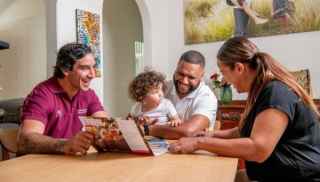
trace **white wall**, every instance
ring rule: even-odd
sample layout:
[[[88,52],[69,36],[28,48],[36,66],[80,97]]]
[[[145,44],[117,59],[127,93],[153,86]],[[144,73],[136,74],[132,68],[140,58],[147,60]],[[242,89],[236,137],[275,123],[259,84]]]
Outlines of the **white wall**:
[[[134,41],[142,41],[142,24],[141,19],[137,5],[133,0],[104,0],[103,12],[104,42],[104,74],[105,90],[104,94],[106,110],[114,117],[125,117],[130,110],[132,103],[128,96],[128,92],[127,92],[129,83],[134,77],[135,60],[134,47]]]
[[[0,72],[0,85],[3,89],[0,93],[0,99],[5,99],[21,97],[25,97],[37,83],[45,79],[46,77],[46,30],[45,7],[42,0],[31,0],[27,1],[23,0],[10,1],[2,2],[2,7],[0,17],[0,39],[10,43],[10,49],[0,51],[1,65]]]
[[[128,113],[131,103],[128,97],[127,90],[128,84],[134,75],[134,40],[142,40],[142,28],[141,20],[137,6],[134,1],[130,0],[76,0],[57,0],[56,8],[56,12],[52,11],[51,12],[47,11],[50,22],[47,26],[52,35],[48,36],[48,47],[54,47],[56,41],[56,49],[48,51],[48,73],[52,72],[52,68],[55,64],[55,53],[60,47],[66,43],[76,41],[76,32],[75,9],[81,9],[90,11],[101,15],[101,21],[103,21],[102,32],[103,32],[102,45],[102,73],[103,77],[95,79],[91,87],[95,90],[100,99],[104,104],[107,111],[113,116],[123,116]],[[47,7],[52,7],[53,2],[47,2]]]
[[[62,46],[67,43],[72,42],[76,42],[76,27],[75,10],[78,9],[86,10],[97,14],[102,15],[103,0],[57,0],[56,9],[56,21],[50,22],[52,24],[56,24],[56,39],[57,46],[55,52]],[[103,78],[101,77],[93,80],[91,88],[93,88],[96,92],[102,103],[103,101]],[[55,64],[55,60],[48,60],[48,68],[49,68],[48,72],[53,70],[51,69]],[[101,49],[103,49],[103,38],[101,32]],[[101,68],[103,68],[103,61],[101,62]],[[101,60],[103,60],[103,54],[101,56]],[[53,13],[50,15],[52,16],[55,14]],[[102,73],[103,75],[103,69],[101,69]],[[102,17],[101,19],[101,25],[102,23]],[[50,19],[55,19],[51,17]]]
[[[144,30],[144,34],[151,36],[149,40],[151,43],[151,50],[150,48],[151,55],[148,60],[147,56],[145,60],[147,66],[151,66],[162,72],[167,72],[168,70],[169,56],[171,51],[169,46],[172,42],[168,41],[170,40],[169,34],[170,28],[170,23],[171,19],[169,11],[171,8],[171,1],[167,0],[155,1],[143,0],[145,4],[148,9],[145,14],[142,14],[142,16],[149,16],[150,22],[149,27],[144,26],[143,28],[148,30],[152,33],[145,32]],[[177,37],[178,32],[170,32],[170,33]],[[146,42],[145,48],[148,49],[148,42]],[[144,50],[147,55],[149,50]],[[145,24],[145,20],[143,17],[144,22]]]
[[[183,6],[183,0],[144,0],[150,15],[151,26],[149,34],[151,34],[152,39],[151,44],[151,48],[152,66],[166,73],[170,79],[175,68],[177,60],[184,51],[192,49],[197,50],[203,53],[207,61],[207,65],[206,69],[207,77],[212,73],[217,70],[215,56],[222,43],[223,42],[188,45],[184,45]],[[319,72],[320,62],[316,59],[319,59],[317,54],[320,50],[319,44],[320,40],[320,32],[312,32],[308,33],[303,33],[275,36],[263,37],[252,39],[253,41],[257,43],[261,50],[272,54],[273,56],[290,69],[294,70],[297,69],[306,68],[310,69],[314,96],[318,98],[320,97],[320,76]]]
[[[142,32],[145,45],[145,65],[149,65],[167,74],[168,78],[172,76],[178,59],[184,51],[194,49],[203,53],[207,60],[207,76],[217,70],[215,63],[215,56],[222,42],[190,45],[184,45],[183,16],[183,0],[127,0],[111,1],[105,0],[107,4],[113,2],[112,7],[118,7],[117,11],[112,8],[104,12],[103,18],[107,20],[103,26],[104,37],[102,37],[102,47],[105,58],[106,65],[102,64],[104,78],[94,80],[93,86],[100,98],[106,102],[106,108],[117,115],[123,114],[129,107],[127,98],[123,96],[126,91],[127,84],[133,73],[130,68],[134,57],[130,41],[135,37],[140,37]],[[56,52],[63,44],[76,40],[75,13],[76,8],[88,10],[102,15],[103,0],[9,0],[5,0],[1,2],[0,23],[0,39],[7,41],[11,44],[11,49],[0,51],[0,86],[4,88],[0,93],[0,99],[26,96],[35,84],[52,75],[52,68],[55,63]],[[310,32],[252,39],[263,51],[270,52],[277,59],[290,69],[294,70],[308,67],[311,71],[314,96],[320,98],[320,75],[317,69],[320,65],[316,54],[319,50],[320,32]],[[143,29],[141,32],[140,16],[136,9],[134,2],[138,5],[141,15]],[[47,2],[47,10],[44,9],[43,1]]]
[[[307,68],[311,71],[311,80],[313,95],[316,98],[320,98],[320,63],[318,54],[320,50],[319,42],[320,42],[320,31],[314,32],[291,34],[287,35],[268,37],[256,39],[252,39],[259,46],[261,50],[270,53],[272,53],[273,57],[280,61],[283,64],[290,70],[297,70]]]

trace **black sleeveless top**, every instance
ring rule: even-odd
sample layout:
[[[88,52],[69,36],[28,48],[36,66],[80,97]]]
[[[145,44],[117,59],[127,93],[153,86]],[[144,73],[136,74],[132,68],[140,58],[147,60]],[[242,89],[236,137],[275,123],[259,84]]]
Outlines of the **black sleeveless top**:
[[[274,150],[267,160],[261,163],[246,161],[247,174],[251,180],[266,181],[297,181],[301,182],[316,181],[320,181],[320,126],[319,119],[313,111],[307,107],[289,87],[282,82],[274,80],[267,84],[258,96],[257,100],[248,116],[242,129],[241,130],[241,137],[250,137],[256,115],[268,108],[273,108],[281,111],[287,115],[289,120],[288,125],[284,133],[280,139]],[[273,122],[272,120],[266,122]]]

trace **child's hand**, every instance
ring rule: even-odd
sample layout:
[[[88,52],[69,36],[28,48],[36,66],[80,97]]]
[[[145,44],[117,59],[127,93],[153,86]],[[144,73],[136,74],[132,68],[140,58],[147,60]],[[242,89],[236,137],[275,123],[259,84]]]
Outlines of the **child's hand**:
[[[182,122],[178,117],[177,119],[173,119],[168,122],[168,124],[169,126],[176,127],[182,124]]]

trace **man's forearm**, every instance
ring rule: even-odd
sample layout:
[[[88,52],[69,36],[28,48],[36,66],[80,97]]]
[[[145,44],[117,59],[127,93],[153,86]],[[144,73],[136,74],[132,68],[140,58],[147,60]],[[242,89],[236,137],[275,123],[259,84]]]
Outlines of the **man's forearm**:
[[[154,126],[150,126],[149,130],[149,134],[156,137],[160,137],[162,138],[169,139],[173,140],[178,139],[182,137],[185,137],[189,135],[188,132],[183,129],[178,127],[174,127],[161,125],[152,125]]]
[[[174,127],[166,125],[154,125],[150,126],[149,131],[150,135],[167,139],[178,139],[182,137],[190,137],[194,136],[197,132],[203,131],[204,129],[208,128],[209,124],[209,121],[207,117],[200,115],[193,115],[189,120],[185,121],[180,125],[176,127]]]
[[[45,136],[41,134],[37,133],[29,133],[27,134],[22,134],[19,136],[18,143],[18,155],[31,153],[52,154],[63,154],[64,152],[64,146],[66,141],[62,139],[55,139],[51,137]]]

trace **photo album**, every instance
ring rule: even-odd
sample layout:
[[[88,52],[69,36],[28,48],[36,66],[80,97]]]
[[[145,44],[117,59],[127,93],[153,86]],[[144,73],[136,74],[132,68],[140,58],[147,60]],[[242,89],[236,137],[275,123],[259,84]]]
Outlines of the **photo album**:
[[[89,131],[95,135],[95,141],[93,147],[99,152],[130,152],[138,154],[152,155],[157,156],[166,153],[168,150],[168,144],[166,140],[144,135],[143,131],[135,121],[130,119],[131,120],[108,118],[84,117],[79,117],[81,122],[83,126],[83,131]]]

